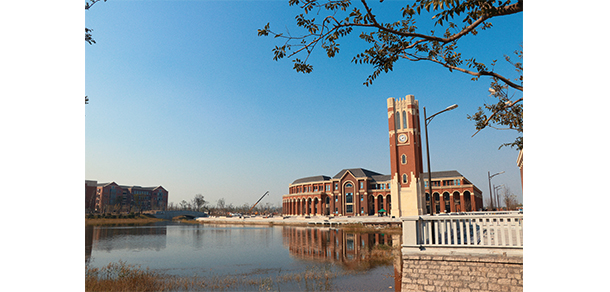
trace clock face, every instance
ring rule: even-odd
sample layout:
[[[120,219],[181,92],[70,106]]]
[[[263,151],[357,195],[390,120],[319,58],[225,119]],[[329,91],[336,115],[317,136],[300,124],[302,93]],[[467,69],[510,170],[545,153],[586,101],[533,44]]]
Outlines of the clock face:
[[[403,134],[401,134],[398,138],[398,140],[402,143],[406,142],[407,140],[407,136]]]

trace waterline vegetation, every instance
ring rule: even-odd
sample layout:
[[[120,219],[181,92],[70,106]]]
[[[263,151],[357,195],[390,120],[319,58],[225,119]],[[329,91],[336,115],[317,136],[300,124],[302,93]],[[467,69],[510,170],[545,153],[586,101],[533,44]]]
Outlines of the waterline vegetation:
[[[147,224],[156,222],[163,221],[163,219],[159,219],[149,215],[143,214],[139,214],[132,213],[128,214],[100,214],[96,215],[90,214],[85,217],[85,225],[122,225],[143,224]]]
[[[111,263],[101,268],[86,267],[85,276],[85,291],[132,291],[136,292],[145,291],[241,291],[245,290],[252,291],[281,291],[281,287],[291,286],[288,290],[294,289],[312,291],[327,291],[332,290],[332,280],[341,276],[352,272],[334,272],[330,268],[320,269],[308,269],[302,272],[294,273],[282,273],[280,268],[276,276],[262,277],[252,277],[255,275],[235,275],[204,277],[195,276],[191,277],[182,277],[167,275],[125,263],[123,260],[116,263]]]

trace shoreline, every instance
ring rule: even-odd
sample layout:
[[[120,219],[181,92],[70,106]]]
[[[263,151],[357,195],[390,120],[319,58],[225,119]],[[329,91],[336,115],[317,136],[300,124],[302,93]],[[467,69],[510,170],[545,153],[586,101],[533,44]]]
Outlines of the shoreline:
[[[256,225],[278,225],[324,227],[338,227],[355,228],[388,229],[402,229],[402,220],[389,217],[366,216],[350,217],[339,217],[315,216],[276,216],[267,218],[261,217],[223,217],[199,217],[194,220],[201,224],[233,224]]]
[[[85,218],[85,226],[113,225],[132,225],[147,224],[164,221],[177,221],[189,224],[221,224],[244,225],[260,225],[269,226],[278,225],[283,226],[320,227],[368,229],[372,230],[385,229],[391,229],[402,230],[402,221],[399,219],[388,217],[367,216],[349,217],[306,216],[275,216],[266,218],[261,216],[247,217],[235,217],[214,216],[210,217],[200,217],[193,219],[178,219],[170,220],[150,217],[128,218]]]
[[[85,218],[85,225],[88,226],[106,225],[129,224],[146,224],[163,221],[163,219],[153,218],[116,218],[112,219],[108,218],[101,218],[93,219]]]

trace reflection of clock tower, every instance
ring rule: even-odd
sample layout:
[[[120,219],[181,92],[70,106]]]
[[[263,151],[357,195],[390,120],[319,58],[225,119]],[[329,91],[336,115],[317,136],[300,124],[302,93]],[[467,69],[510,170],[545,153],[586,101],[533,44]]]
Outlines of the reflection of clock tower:
[[[413,95],[408,95],[403,99],[388,98],[387,102],[388,112],[391,171],[391,215],[398,217],[418,215],[424,214],[425,206],[425,200],[423,196],[423,179],[419,180],[423,171],[418,102]]]

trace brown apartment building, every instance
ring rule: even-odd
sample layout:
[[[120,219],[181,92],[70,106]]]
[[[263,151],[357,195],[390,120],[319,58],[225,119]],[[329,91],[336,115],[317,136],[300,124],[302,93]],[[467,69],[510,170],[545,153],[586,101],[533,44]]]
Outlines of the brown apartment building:
[[[151,210],[166,210],[168,203],[168,191],[161,186],[149,187],[133,186],[119,185],[113,181],[109,183],[97,183],[95,189],[94,199],[93,203],[90,202],[92,198],[88,194],[88,190],[86,185],[86,206],[93,206],[93,211],[102,213],[122,211],[135,212]]]

